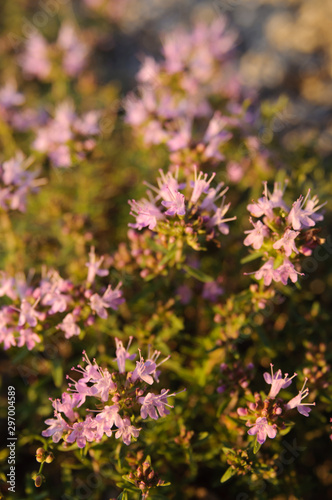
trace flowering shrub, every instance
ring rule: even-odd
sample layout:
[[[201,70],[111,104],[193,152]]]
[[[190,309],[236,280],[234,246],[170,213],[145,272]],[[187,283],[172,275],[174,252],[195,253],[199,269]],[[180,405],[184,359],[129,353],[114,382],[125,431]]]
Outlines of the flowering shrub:
[[[316,144],[283,143],[283,135],[273,135],[270,124],[279,116],[280,102],[266,101],[242,80],[238,60],[242,37],[215,5],[209,16],[206,2],[199,2],[200,14],[159,36],[161,46],[145,26],[160,26],[142,1],[27,2],[19,8],[5,0],[0,49],[3,62],[0,80],[0,301],[1,389],[1,415],[7,424],[5,446],[1,453],[0,498],[105,499],[232,499],[330,498],[329,480],[332,395],[330,322],[332,241],[328,231],[331,176],[326,159],[318,157]],[[149,55],[138,56],[141,62],[134,81],[130,48],[139,42],[150,46]],[[261,376],[269,389],[264,393]]]

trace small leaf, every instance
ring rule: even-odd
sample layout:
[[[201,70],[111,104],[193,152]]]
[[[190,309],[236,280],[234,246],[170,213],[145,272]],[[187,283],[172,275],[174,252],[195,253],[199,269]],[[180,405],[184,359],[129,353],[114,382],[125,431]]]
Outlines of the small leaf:
[[[256,252],[249,254],[247,257],[243,258],[240,262],[241,264],[245,264],[252,261],[257,259],[263,256],[264,254],[264,252]]]
[[[207,432],[200,432],[198,436],[198,439],[199,441],[207,439],[207,438],[209,435],[209,433]]]
[[[214,281],[213,280],[213,278],[199,270],[198,270],[186,265],[183,265],[182,268],[191,276],[202,282],[206,283]]]
[[[230,466],[223,475],[220,480],[221,483],[223,483],[230,479],[232,476],[236,474],[236,469],[235,469]]]
[[[132,484],[135,484],[135,481],[128,476],[130,475],[123,475],[122,478],[126,481]]]
[[[256,454],[257,454],[257,453],[259,450],[261,446],[262,445],[258,442],[257,437],[256,435],[256,437],[253,449],[253,453]]]

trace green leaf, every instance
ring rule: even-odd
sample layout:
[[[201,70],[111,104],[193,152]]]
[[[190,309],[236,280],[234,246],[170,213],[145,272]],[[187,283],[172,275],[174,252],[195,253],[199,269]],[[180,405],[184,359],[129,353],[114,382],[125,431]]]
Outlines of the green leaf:
[[[206,283],[214,281],[213,280],[213,278],[199,270],[193,268],[187,265],[183,265],[182,268],[191,276],[202,282]]]
[[[261,445],[257,440],[257,435],[254,443],[253,451],[254,455],[255,453],[256,455],[259,450],[261,446]]]
[[[219,417],[223,412],[229,403],[230,402],[230,398],[225,398],[222,403],[218,407],[216,416]]]
[[[122,478],[123,479],[128,482],[132,484],[135,484],[135,481],[128,476],[130,475],[123,475]]]
[[[198,436],[198,441],[201,441],[207,439],[209,435],[209,432],[200,432]]]
[[[121,492],[117,499],[118,500],[129,500],[128,497],[127,490],[123,490],[122,494]]]
[[[62,384],[63,380],[63,368],[61,363],[59,362],[55,362],[52,370],[52,374],[55,386],[58,388],[60,388]]]
[[[223,483],[230,479],[232,476],[236,474],[236,469],[235,469],[230,466],[223,475],[220,480],[221,483]]]
[[[245,264],[252,261],[257,259],[263,256],[264,254],[264,252],[256,252],[250,254],[246,257],[244,258],[240,261],[241,264]]]

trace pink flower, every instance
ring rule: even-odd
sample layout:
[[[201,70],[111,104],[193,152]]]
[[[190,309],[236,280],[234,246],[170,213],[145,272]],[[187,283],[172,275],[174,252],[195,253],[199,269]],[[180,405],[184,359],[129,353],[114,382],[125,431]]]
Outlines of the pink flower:
[[[103,300],[105,299],[98,294],[96,293],[90,297],[90,306],[91,308],[100,318],[105,319],[109,316],[108,315],[106,308],[110,307],[107,301]]]
[[[64,318],[62,322],[57,325],[57,329],[58,328],[65,332],[65,338],[69,339],[70,338],[74,336],[79,336],[81,331],[79,327],[75,322],[75,320],[73,314],[69,313]]]
[[[264,240],[264,238],[269,236],[269,230],[265,224],[258,220],[256,223],[250,218],[250,221],[254,228],[253,230],[248,230],[244,232],[248,235],[243,242],[245,246],[247,246],[252,245],[255,250],[256,250],[260,249],[263,244]]]
[[[309,393],[309,389],[305,387],[306,383],[308,379],[306,377],[303,385],[297,396],[296,396],[292,399],[285,405],[285,409],[288,410],[295,408],[299,411],[299,413],[307,417],[308,417],[311,410],[310,408],[306,408],[306,406],[314,406],[316,402],[312,403],[301,403],[301,402]]]
[[[191,203],[195,204],[198,200],[200,197],[202,193],[207,193],[208,190],[211,182],[215,176],[217,174],[213,173],[211,176],[209,180],[207,180],[208,174],[204,174],[200,171],[198,177],[197,176],[197,170],[195,165],[195,180],[190,183],[193,188],[193,191],[190,200]]]
[[[284,285],[288,285],[287,284],[289,277],[294,284],[297,280],[299,275],[303,275],[303,273],[300,273],[295,270],[294,265],[290,262],[288,258],[285,258],[283,264],[276,269],[274,271],[274,280],[278,282],[281,281]]]
[[[65,440],[69,443],[73,443],[76,441],[78,448],[84,448],[87,441],[90,442],[94,441],[97,428],[97,424],[93,418],[89,415],[87,416],[85,421],[81,422],[77,422],[73,424],[72,428],[72,432],[67,436]]]
[[[19,333],[20,335],[18,339],[17,344],[18,347],[22,347],[23,345],[27,345],[28,350],[32,350],[35,346],[36,344],[41,342],[41,338],[34,332],[29,328],[27,329],[21,329]]]
[[[119,422],[118,423],[118,429],[116,433],[115,434],[115,438],[117,439],[121,437],[124,443],[124,444],[129,445],[131,441],[132,436],[133,437],[137,438],[141,429],[138,429],[131,425],[129,418],[126,417]]]
[[[229,232],[229,226],[225,223],[233,220],[236,220],[236,216],[229,218],[224,218],[224,216],[227,212],[230,206],[230,203],[229,203],[225,205],[224,198],[223,198],[221,206],[217,208],[215,212],[208,222],[207,225],[211,228],[215,226],[217,226],[220,232],[223,234],[227,235]]]
[[[136,355],[137,354],[134,354],[130,355],[128,351],[132,341],[133,337],[131,336],[128,343],[127,348],[125,349],[122,342],[117,338],[115,338],[116,346],[116,359],[118,366],[119,373],[125,373],[125,365],[126,359],[130,359],[131,360],[135,359]]]
[[[101,412],[96,415],[95,420],[98,424],[96,437],[98,440],[102,438],[103,434],[106,434],[109,438],[112,433],[112,428],[115,424],[116,427],[121,427],[122,420],[118,413],[119,409],[120,409],[118,405],[107,406],[107,404]]]
[[[158,220],[162,219],[163,215],[160,211],[151,200],[146,200],[144,199],[138,202],[134,200],[128,201],[131,207],[130,215],[134,216],[136,219],[136,224],[128,224],[129,226],[140,230],[147,226],[151,231],[156,227]]]
[[[292,253],[292,252],[299,253],[295,245],[295,238],[301,233],[298,231],[294,231],[288,228],[287,228],[282,238],[277,241],[273,244],[273,248],[278,250],[282,247],[284,248],[285,254],[288,258]]]
[[[326,204],[325,203],[320,205],[316,207],[319,200],[316,195],[311,199],[309,198],[310,194],[310,188],[305,198],[301,195],[298,199],[293,205],[291,210],[288,216],[288,222],[292,225],[294,230],[299,230],[304,229],[315,226],[316,222],[323,220],[323,215],[314,213]],[[306,207],[303,206],[306,204]]]
[[[60,30],[58,35],[57,44],[64,52],[62,64],[65,71],[69,76],[74,77],[78,75],[82,70],[86,62],[87,57],[88,53],[88,49],[86,45],[79,40],[72,25],[70,24],[63,24]]]
[[[202,296],[203,298],[212,302],[216,302],[219,296],[223,294],[224,293],[224,289],[219,286],[217,282],[218,281],[213,281],[204,284]]]
[[[62,437],[64,432],[65,432],[71,429],[70,428],[66,421],[65,421],[59,413],[55,412],[55,415],[54,413],[55,418],[53,418],[45,420],[45,424],[49,426],[49,428],[45,430],[41,433],[43,437],[48,437],[52,436],[52,439],[54,443],[58,443]]]
[[[280,183],[274,183],[274,190],[272,194],[268,191],[267,186],[267,182],[264,182],[264,186],[263,197],[258,199],[258,201],[248,205],[247,208],[253,216],[257,217],[266,216],[268,220],[274,219],[274,215],[273,208],[282,208],[288,212],[288,208],[282,198],[285,189],[286,188],[282,189]]]
[[[158,419],[158,413],[160,417],[164,417],[170,413],[166,406],[172,408],[174,407],[168,404],[167,397],[173,396],[175,394],[168,395],[169,390],[162,389],[161,394],[157,395],[150,393],[143,397],[138,398],[138,402],[142,405],[140,412],[142,418],[144,419],[148,417],[148,416],[155,420]],[[157,414],[156,408],[158,412]]]
[[[8,81],[4,86],[0,88],[0,108],[7,109],[22,105],[25,101],[25,96],[21,93],[17,92],[17,88],[16,84],[12,81]]]
[[[77,412],[74,412],[74,408],[78,405],[80,399],[79,394],[70,394],[65,391],[62,395],[62,401],[59,399],[54,400],[52,403],[54,410],[58,413],[60,412],[65,414],[65,415],[69,420],[74,421],[78,416]]]
[[[249,435],[253,435],[257,434],[257,439],[258,443],[263,444],[265,441],[267,436],[272,439],[276,437],[277,431],[276,424],[270,425],[265,417],[260,417],[256,420],[255,424],[249,424],[253,426],[249,429],[248,433]]]
[[[106,304],[113,310],[117,310],[120,305],[125,302],[125,300],[122,296],[122,292],[120,289],[122,285],[122,281],[121,283],[120,281],[114,290],[112,290],[111,285],[109,285],[103,295],[103,299]]]
[[[35,308],[37,304],[37,302],[36,301],[34,305],[32,305],[25,299],[23,299],[21,303],[19,319],[18,324],[18,326],[22,326],[26,323],[28,323],[30,327],[34,327],[38,324],[38,320],[44,320],[45,318],[45,314],[36,311]]]
[[[6,350],[13,346],[16,346],[16,339],[14,335],[15,329],[13,328],[8,328],[5,326],[1,325],[0,328],[0,342],[3,342],[3,346],[4,350]]]
[[[270,258],[259,270],[254,273],[256,279],[264,279],[264,285],[268,287],[275,278],[274,259]],[[249,273],[244,273],[247,274]]]
[[[19,62],[22,68],[24,74],[28,77],[35,77],[44,81],[49,76],[51,69],[51,65],[48,54],[48,45],[43,36],[39,33],[36,32],[31,34],[26,43],[25,51],[19,58]]]
[[[273,371],[273,366],[271,362],[271,374],[265,372],[263,376],[266,383],[272,385],[268,396],[273,399],[274,399],[282,388],[286,388],[292,383],[292,379],[298,374],[294,373],[292,377],[288,379],[288,374],[285,374],[284,378],[282,377],[282,373],[280,369],[274,374]]]
[[[154,373],[156,369],[156,365],[154,361],[148,359],[145,363],[143,358],[141,357],[140,361],[136,361],[136,367],[132,374],[131,378],[132,382],[134,382],[138,379],[139,379],[145,382],[150,385],[152,385],[154,380],[152,376],[150,375]]]
[[[184,195],[168,186],[167,185],[167,189],[169,193],[169,199],[167,200],[162,201],[161,204],[167,208],[166,215],[174,216],[175,215],[184,216],[186,212],[185,207],[185,199]]]

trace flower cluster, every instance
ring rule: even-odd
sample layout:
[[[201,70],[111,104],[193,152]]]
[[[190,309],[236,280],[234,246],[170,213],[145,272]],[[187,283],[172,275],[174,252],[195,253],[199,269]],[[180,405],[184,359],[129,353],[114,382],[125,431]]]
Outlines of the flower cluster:
[[[244,241],[244,245],[253,247],[253,249],[260,252],[258,256],[262,255],[265,262],[261,268],[253,273],[244,273],[254,275],[257,280],[263,279],[265,286],[269,286],[272,281],[281,282],[286,285],[289,279],[295,284],[300,273],[293,264],[299,261],[299,254],[307,256],[311,255],[312,251],[322,240],[318,238],[312,228],[319,222],[323,220],[323,215],[318,212],[325,203],[320,205],[316,195],[311,197],[310,188],[305,198],[301,195],[290,209],[283,199],[285,188],[282,188],[281,184],[276,182],[272,193],[270,193],[265,182],[264,186],[263,197],[259,198],[257,202],[252,202],[247,208],[256,221],[250,218],[253,229],[245,231],[247,235]]]
[[[137,76],[138,84],[138,94],[128,94],[125,105],[127,122],[133,127],[135,134],[141,136],[145,145],[158,144],[166,144],[174,162],[179,162],[182,150],[186,150],[186,156],[197,162],[217,162],[225,158],[221,150],[223,146],[233,135],[230,129],[235,128],[243,129],[247,123],[252,121],[253,115],[240,104],[244,91],[232,73],[230,61],[237,35],[226,27],[227,23],[223,16],[219,16],[211,25],[197,24],[192,33],[187,33],[181,29],[175,30],[163,38],[163,60],[159,63],[151,57],[146,57]],[[231,104],[222,112],[214,111],[210,103],[214,95],[218,101],[225,97]],[[196,128],[201,131],[197,136]],[[197,121],[203,122],[197,127]]]
[[[45,271],[37,287],[30,286],[22,276],[11,277],[2,271],[0,281],[0,297],[5,296],[13,301],[8,306],[8,302],[0,308],[0,341],[6,350],[12,346],[21,347],[25,345],[31,351],[36,344],[41,342],[41,337],[36,333],[50,327],[51,323],[57,329],[63,331],[67,339],[80,335],[82,326],[88,326],[94,323],[96,315],[105,320],[108,315],[107,309],[117,310],[124,301],[121,289],[121,281],[114,290],[110,285],[101,289],[100,293],[94,292],[93,287],[96,275],[105,276],[110,272],[106,269],[101,269],[103,258],[96,259],[93,247],[89,255],[88,270],[88,277],[85,285],[75,285],[69,280],[65,280],[54,270]]]
[[[146,227],[153,231],[158,231],[158,223],[172,219],[176,216],[184,221],[184,232],[190,237],[197,236],[203,227],[210,237],[214,237],[216,228],[223,234],[229,234],[228,222],[233,220],[237,217],[225,218],[230,205],[225,203],[225,194],[229,188],[224,188],[224,183],[220,183],[214,188],[209,186],[215,176],[214,172],[208,180],[208,175],[201,172],[197,175],[197,171],[195,166],[195,177],[187,191],[187,196],[181,192],[187,184],[178,182],[178,170],[174,176],[170,171],[165,174],[160,170],[160,176],[157,180],[158,187],[147,185],[152,189],[148,193],[148,198],[138,201],[129,201],[131,208],[130,214],[136,218],[136,222],[128,225],[140,230]],[[217,207],[216,202],[221,198],[221,204]],[[156,194],[153,197],[152,190]]]
[[[238,386],[245,390],[248,386],[251,378],[252,378],[254,365],[250,363],[243,368],[239,361],[235,360],[227,364],[223,362],[220,366],[221,376],[222,377],[220,381],[221,385],[217,388],[218,393],[223,393],[228,392],[232,396],[236,394]]]
[[[25,158],[22,152],[17,152],[15,156],[7,161],[3,162],[0,166],[0,206],[4,211],[13,210],[18,210],[22,212],[26,210],[27,195],[30,193],[36,193],[39,186],[45,183],[45,179],[40,178],[36,179],[39,171],[34,171],[28,170],[34,160],[31,158]]]
[[[287,402],[278,396],[280,390],[290,386],[293,378],[297,376],[296,372],[289,378],[287,373],[283,376],[280,369],[275,373],[273,373],[273,366],[271,363],[271,374],[265,371],[264,376],[265,382],[271,386],[269,393],[266,399],[262,400],[261,394],[256,393],[254,396],[256,401],[247,403],[248,408],[238,408],[237,412],[240,417],[246,421],[246,426],[249,427],[248,434],[257,436],[257,442],[262,445],[268,437],[272,439],[276,436],[278,430],[286,429],[286,420],[290,411],[296,408],[300,414],[308,417],[311,410],[308,406],[314,406],[316,403],[302,403],[302,400],[308,396],[309,390],[306,386],[307,379],[306,378],[301,389],[297,395]]]
[[[58,74],[59,70],[69,77],[77,77],[82,71],[86,63],[89,51],[88,46],[79,39],[72,24],[64,23],[61,27],[56,42],[50,45],[40,32],[33,32],[29,37],[26,42],[23,53],[19,56],[18,61],[23,70],[23,74],[29,79],[36,78],[42,81],[48,81],[54,73],[58,79]]]
[[[166,357],[159,364],[157,361],[161,353],[156,351],[144,361],[139,349],[139,358],[133,371],[126,372],[126,360],[134,360],[136,355],[128,352],[132,340],[131,336],[127,348],[124,348],[122,341],[116,338],[116,360],[118,368],[118,372],[111,372],[106,368],[101,368],[94,359],[92,363],[83,350],[83,360],[87,366],[78,365],[74,370],[81,376],[77,381],[67,376],[69,389],[62,394],[62,399],[51,401],[54,409],[54,417],[44,422],[50,427],[42,432],[43,437],[50,437],[56,443],[63,439],[65,443],[76,443],[79,448],[84,448],[87,442],[101,441],[104,436],[110,437],[114,431],[116,439],[120,439],[128,446],[133,438],[138,438],[141,428],[132,425],[149,417],[156,420],[169,414],[168,407],[173,408],[168,402],[168,398],[177,394],[169,394],[169,389],[162,389],[159,395],[147,391],[158,380],[159,372],[158,367],[171,356]],[[84,418],[79,416],[79,410],[88,398],[93,402],[98,401],[95,409],[84,409]]]
[[[44,125],[39,127],[36,132],[36,137],[32,145],[33,149],[48,156],[53,165],[57,167],[69,167],[85,158],[86,153],[94,149],[96,142],[94,138],[99,132],[99,127],[98,123],[100,116],[99,111],[89,111],[80,117],[75,113],[73,105],[70,101],[65,101],[57,106],[54,113],[54,118],[49,117]]]

